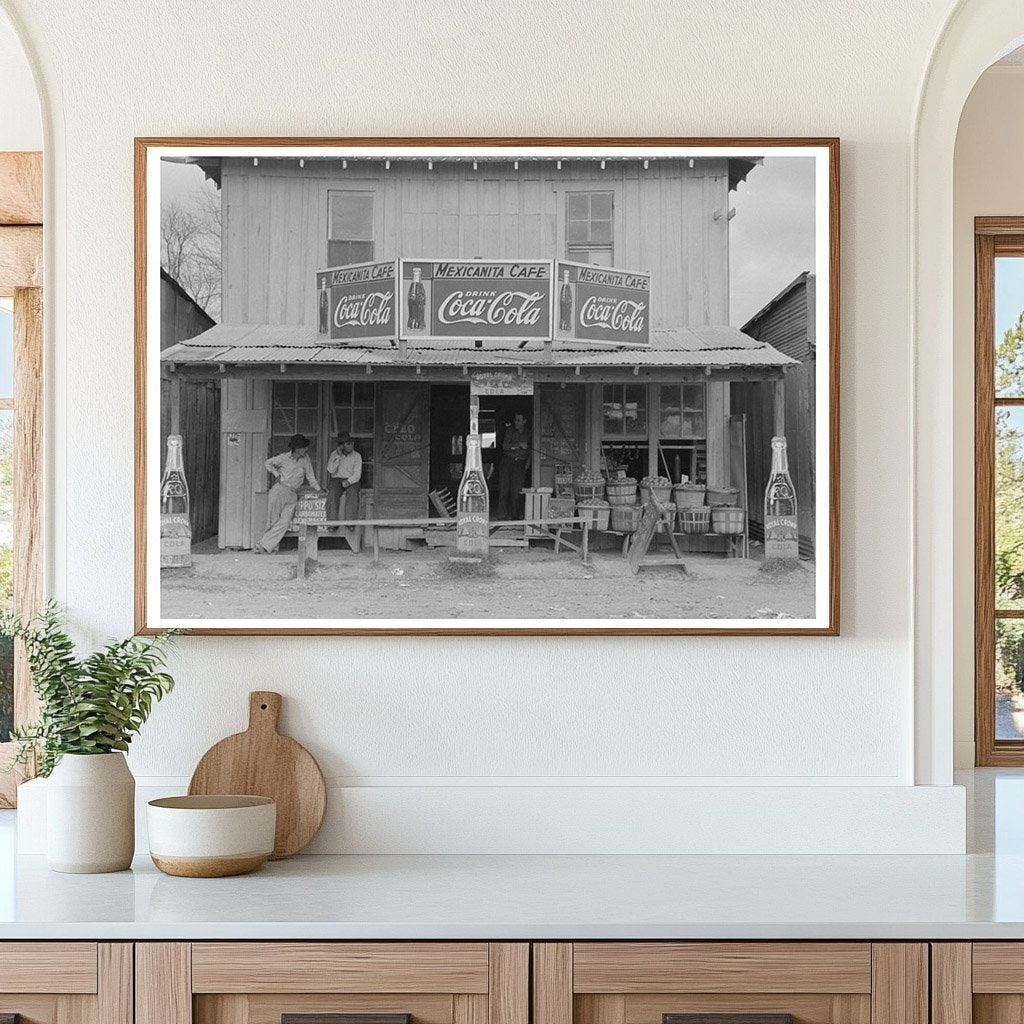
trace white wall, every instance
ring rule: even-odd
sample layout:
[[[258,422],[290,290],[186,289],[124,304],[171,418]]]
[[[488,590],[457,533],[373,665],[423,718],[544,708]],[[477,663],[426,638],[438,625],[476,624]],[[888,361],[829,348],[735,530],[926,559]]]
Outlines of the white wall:
[[[42,124],[36,87],[24,48],[9,21],[0,13],[0,151],[37,151],[43,148]]]
[[[954,235],[955,254],[954,273],[954,467],[953,484],[955,529],[954,648],[955,759],[959,768],[974,765],[974,549],[974,217],[985,215],[1024,215],[1024,184],[1020,170],[1024,165],[1024,64],[992,67],[979,78],[964,108],[956,143],[954,171],[955,204]]]
[[[908,250],[910,137],[917,89],[948,4],[943,0],[824,5],[815,0],[718,4],[659,2],[549,4],[441,2],[284,4],[181,2],[159,5],[18,0],[7,4],[41,65],[53,123],[52,173],[48,187],[53,568],[51,587],[89,638],[130,631],[132,624],[132,137],[136,135],[375,135],[460,134],[839,135],[842,139],[842,273],[842,639],[186,639],[172,665],[180,685],[135,746],[131,763],[138,775],[180,781],[209,742],[241,725],[246,690],[275,687],[289,699],[284,726],[309,744],[336,785],[353,785],[352,808],[407,793],[406,807],[458,802],[467,785],[570,786],[557,814],[573,806],[571,787],[631,781],[646,785],[844,787],[814,798],[817,806],[860,798],[856,787],[909,787],[914,769],[910,260]],[[962,840],[962,808],[957,797],[928,811],[942,826],[926,841],[950,849]],[[880,789],[859,812],[885,842],[899,843]],[[795,790],[773,790],[768,808],[806,808]]]

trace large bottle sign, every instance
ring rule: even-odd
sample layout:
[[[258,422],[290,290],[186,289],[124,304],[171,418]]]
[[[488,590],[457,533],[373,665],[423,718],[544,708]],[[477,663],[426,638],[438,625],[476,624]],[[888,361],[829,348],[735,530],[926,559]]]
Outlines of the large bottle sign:
[[[565,342],[580,341],[596,344],[650,346],[650,274],[560,260],[555,260],[554,339]]]
[[[397,269],[395,260],[382,262],[354,264],[326,269],[317,273],[317,315],[318,333],[323,339],[334,342],[353,343],[397,337],[396,299]]]
[[[409,340],[449,340],[472,339],[500,341],[547,340],[551,338],[552,261],[548,260],[404,260],[400,261],[400,336]]]

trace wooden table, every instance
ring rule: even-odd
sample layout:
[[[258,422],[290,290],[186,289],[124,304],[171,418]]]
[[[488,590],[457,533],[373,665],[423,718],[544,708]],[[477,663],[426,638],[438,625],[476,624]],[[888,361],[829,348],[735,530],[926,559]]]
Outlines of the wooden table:
[[[346,520],[326,520],[315,523],[295,523],[298,530],[298,547],[297,580],[306,578],[309,562],[318,560],[318,542],[321,531],[330,528],[349,530],[364,527],[371,528],[374,561],[380,561],[379,532],[380,528],[409,528],[413,529],[444,528],[454,530],[456,523],[455,519],[421,517],[402,518]],[[580,553],[583,563],[589,562],[590,520],[571,516],[525,520],[508,520],[489,522],[489,532],[508,527],[524,528],[528,526],[539,530],[529,539],[546,538],[554,541],[556,555],[563,546]],[[578,528],[582,531],[581,543],[577,545],[567,540],[562,534]],[[357,550],[348,533],[342,533],[353,549]]]

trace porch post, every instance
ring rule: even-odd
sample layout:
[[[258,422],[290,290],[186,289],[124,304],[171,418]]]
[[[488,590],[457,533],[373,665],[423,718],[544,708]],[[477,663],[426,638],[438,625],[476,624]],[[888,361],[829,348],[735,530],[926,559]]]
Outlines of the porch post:
[[[785,382],[784,378],[779,378],[774,383],[774,436],[784,437],[786,434],[785,411]]]

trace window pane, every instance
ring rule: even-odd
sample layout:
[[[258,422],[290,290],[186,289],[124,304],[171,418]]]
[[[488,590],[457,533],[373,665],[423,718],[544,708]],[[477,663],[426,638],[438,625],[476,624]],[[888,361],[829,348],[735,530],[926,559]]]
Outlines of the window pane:
[[[590,216],[592,220],[599,220],[610,221],[612,216],[612,193],[608,192],[591,193],[590,212]]]
[[[4,309],[0,309],[0,397],[13,397],[13,317],[12,313]]]
[[[705,408],[705,398],[706,390],[704,385],[700,384],[694,385],[683,385],[683,408],[689,410],[696,410],[703,411]]]
[[[569,245],[567,253],[567,258],[574,261],[599,266],[605,266],[609,267],[613,265],[613,252],[611,247],[575,246]]]
[[[997,257],[995,261],[995,355],[996,395],[1003,397],[1024,397],[1024,257]]]
[[[603,389],[603,434],[610,436],[621,436],[624,431],[623,422],[622,385],[605,385]]]
[[[589,241],[588,232],[588,221],[574,220],[571,219],[567,221],[566,236],[568,243],[585,243]]]
[[[995,696],[996,740],[1024,740],[1024,624],[1017,620],[996,620],[996,691]]]
[[[374,247],[373,242],[353,241],[330,241],[328,247],[328,261],[330,266],[341,266],[349,264],[371,262],[374,257]]]
[[[682,411],[680,405],[680,388],[676,385],[663,385],[660,389],[660,436],[664,438],[677,438],[681,437]]]
[[[567,218],[574,220],[587,220],[589,216],[589,193],[581,192],[569,192],[566,197]]]
[[[626,385],[624,389],[624,414],[626,433],[630,435],[647,435],[647,414],[646,399],[647,389],[646,385]]]
[[[1008,609],[1024,608],[1024,408],[997,408],[995,428],[995,608]]]
[[[373,194],[347,191],[330,191],[329,196],[329,239],[347,241],[367,241],[373,239]]]
[[[600,243],[609,243],[612,238],[612,225],[610,221],[595,220],[591,222],[590,241]]]
[[[13,464],[13,412],[3,409],[0,413],[0,607],[10,608],[13,596],[13,513],[14,491]],[[0,742],[6,742],[13,726],[13,642],[0,638]]]

